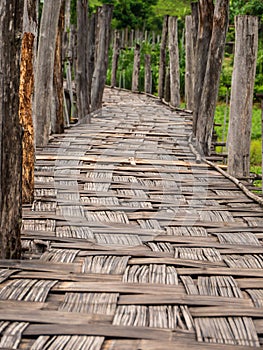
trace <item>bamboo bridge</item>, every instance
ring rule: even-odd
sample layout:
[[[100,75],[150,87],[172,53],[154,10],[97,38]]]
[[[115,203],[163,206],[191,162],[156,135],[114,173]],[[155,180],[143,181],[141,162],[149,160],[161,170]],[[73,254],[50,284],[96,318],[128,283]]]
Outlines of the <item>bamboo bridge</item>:
[[[156,100],[145,95],[110,89],[106,89],[102,110],[92,117],[92,124],[80,124],[68,129],[64,135],[54,135],[46,148],[38,150],[35,177],[35,201],[32,207],[25,206],[23,210],[22,237],[24,259],[17,261],[0,260],[0,349],[61,350],[99,350],[250,349],[263,346],[263,216],[262,207],[244,194],[237,186],[205,161],[198,162],[188,141],[191,131],[192,115],[184,111],[173,111]]]

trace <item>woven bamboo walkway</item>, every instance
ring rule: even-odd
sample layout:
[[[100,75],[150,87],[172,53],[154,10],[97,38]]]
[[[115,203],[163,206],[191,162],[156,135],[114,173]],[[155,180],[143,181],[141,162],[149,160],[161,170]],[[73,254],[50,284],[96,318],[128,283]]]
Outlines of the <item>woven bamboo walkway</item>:
[[[175,112],[146,96],[107,89],[105,95],[105,102],[101,113],[94,117],[91,125],[82,124],[67,130],[64,136],[54,136],[50,145],[37,153],[35,201],[33,207],[25,207],[23,214],[23,246],[25,259],[20,261],[0,261],[0,349],[63,350],[102,350],[248,349],[263,346],[263,210],[232,183],[204,162],[197,164],[188,144],[191,127],[191,116],[185,112]]]

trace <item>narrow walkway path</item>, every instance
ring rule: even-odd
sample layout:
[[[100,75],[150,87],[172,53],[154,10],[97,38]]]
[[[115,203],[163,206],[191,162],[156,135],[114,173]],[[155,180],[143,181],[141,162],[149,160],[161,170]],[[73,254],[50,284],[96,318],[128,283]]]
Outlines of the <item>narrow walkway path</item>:
[[[173,112],[150,97],[106,89],[104,106],[101,113],[94,117],[91,125],[79,125],[68,130],[64,136],[54,136],[48,147],[38,152],[36,170],[36,198],[33,208],[24,208],[23,239],[25,261],[0,261],[0,349],[62,350],[110,350],[245,349],[263,346],[263,212],[261,207],[248,198],[232,183],[206,164],[196,164],[188,144],[191,127],[191,116],[182,112]]]

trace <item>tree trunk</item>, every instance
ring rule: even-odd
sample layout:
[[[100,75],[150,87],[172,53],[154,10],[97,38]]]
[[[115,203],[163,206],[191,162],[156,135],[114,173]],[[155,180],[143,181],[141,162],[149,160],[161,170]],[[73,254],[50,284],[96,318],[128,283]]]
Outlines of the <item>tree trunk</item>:
[[[99,30],[98,35],[97,58],[93,75],[92,82],[91,101],[91,105],[92,111],[101,108],[103,95],[106,79],[107,70],[108,64],[108,55],[110,40],[110,30],[113,7],[112,5],[104,5],[99,9],[98,16],[98,26]]]
[[[135,92],[139,90],[139,83],[140,65],[140,54],[141,48],[139,44],[137,43],[134,50],[134,63],[133,67],[132,84],[132,91]]]
[[[195,61],[195,79],[194,100],[193,123],[193,134],[196,135],[196,126],[198,117],[198,113],[202,94],[203,85],[205,77],[208,55],[209,48],[212,34],[213,22],[214,9],[213,0],[200,0],[199,7],[198,35],[197,41]]]
[[[189,111],[194,109],[194,68],[195,58],[194,49],[193,34],[192,36],[193,29],[192,20],[192,16],[186,16],[185,23],[185,29],[186,27],[185,36],[186,65],[185,72],[185,93],[186,107]]]
[[[171,83],[170,91],[171,95],[170,102],[172,106],[176,107],[180,105],[180,72],[179,59],[178,36],[178,32],[177,17],[174,17],[170,16],[168,22],[169,42],[170,64],[170,85]]]
[[[115,30],[114,37],[113,56],[112,60],[112,64],[111,83],[111,87],[115,87],[116,85],[117,74],[118,64],[120,52],[120,35],[119,31]]]
[[[235,48],[234,69],[232,79],[232,84],[230,106],[230,120],[228,138],[228,172],[233,176],[238,177],[249,176],[250,170],[250,151],[251,127],[253,100],[253,95],[255,78],[258,43],[258,18],[250,16],[239,16],[235,18],[236,36]]]
[[[36,80],[34,108],[34,112],[36,120],[36,126],[35,130],[36,136],[36,145],[40,147],[44,146],[48,143],[50,131],[51,117],[52,107],[53,85],[54,59],[55,55],[56,42],[58,23],[61,5],[61,0],[45,0],[44,2],[40,27],[40,33],[38,51],[37,59]]]
[[[89,99],[88,82],[89,77],[88,66],[88,20],[88,0],[79,0],[77,3],[78,25],[77,32],[77,55],[76,68],[77,98],[77,108],[78,116],[79,120],[89,117],[90,111],[89,105],[90,105]]]
[[[22,181],[21,177],[22,171],[22,130],[19,121],[19,70],[20,58],[22,25],[24,2],[23,0],[1,0],[0,5],[0,70],[1,74],[0,85],[0,99],[1,103],[0,114],[0,259],[12,258],[16,259],[20,257],[21,251],[21,244],[20,237],[21,223]]]
[[[54,78],[53,82],[54,86],[53,103],[53,110],[51,116],[51,132],[54,133],[59,134],[64,132],[64,127],[63,104],[63,83],[62,48],[62,43],[64,28],[65,1],[66,0],[62,0],[58,25],[55,54],[54,67]]]
[[[145,57],[145,91],[146,93],[151,94],[152,92],[152,79],[151,62],[151,56],[150,54],[146,54]]]
[[[229,18],[229,0],[218,0],[216,3],[213,25],[213,31],[208,54],[207,66],[205,78],[202,91],[201,101],[198,112],[197,111],[198,116],[196,130],[196,137],[199,148],[203,151],[205,155],[209,155],[210,151],[213,129],[214,120],[220,77],[224,55],[225,44]]]
[[[160,54],[159,73],[158,92],[158,95],[161,100],[164,96],[165,81],[166,71],[166,52],[168,36],[168,16],[164,16],[162,32],[162,36],[160,50]]]

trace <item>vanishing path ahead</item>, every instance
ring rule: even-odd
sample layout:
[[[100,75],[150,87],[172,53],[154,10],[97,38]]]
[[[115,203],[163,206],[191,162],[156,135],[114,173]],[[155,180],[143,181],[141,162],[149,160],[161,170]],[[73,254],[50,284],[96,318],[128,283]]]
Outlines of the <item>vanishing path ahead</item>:
[[[191,116],[182,112],[173,112],[150,97],[107,89],[105,93],[105,102],[102,111],[92,119],[92,124],[71,127],[64,136],[54,136],[48,147],[38,152],[36,170],[36,199],[33,208],[24,208],[23,243],[26,259],[21,261],[0,261],[0,349],[62,350],[101,350],[247,349],[263,345],[263,212],[261,207],[248,198],[231,182],[206,164],[196,164],[194,155],[190,151],[188,140],[191,130]]]

